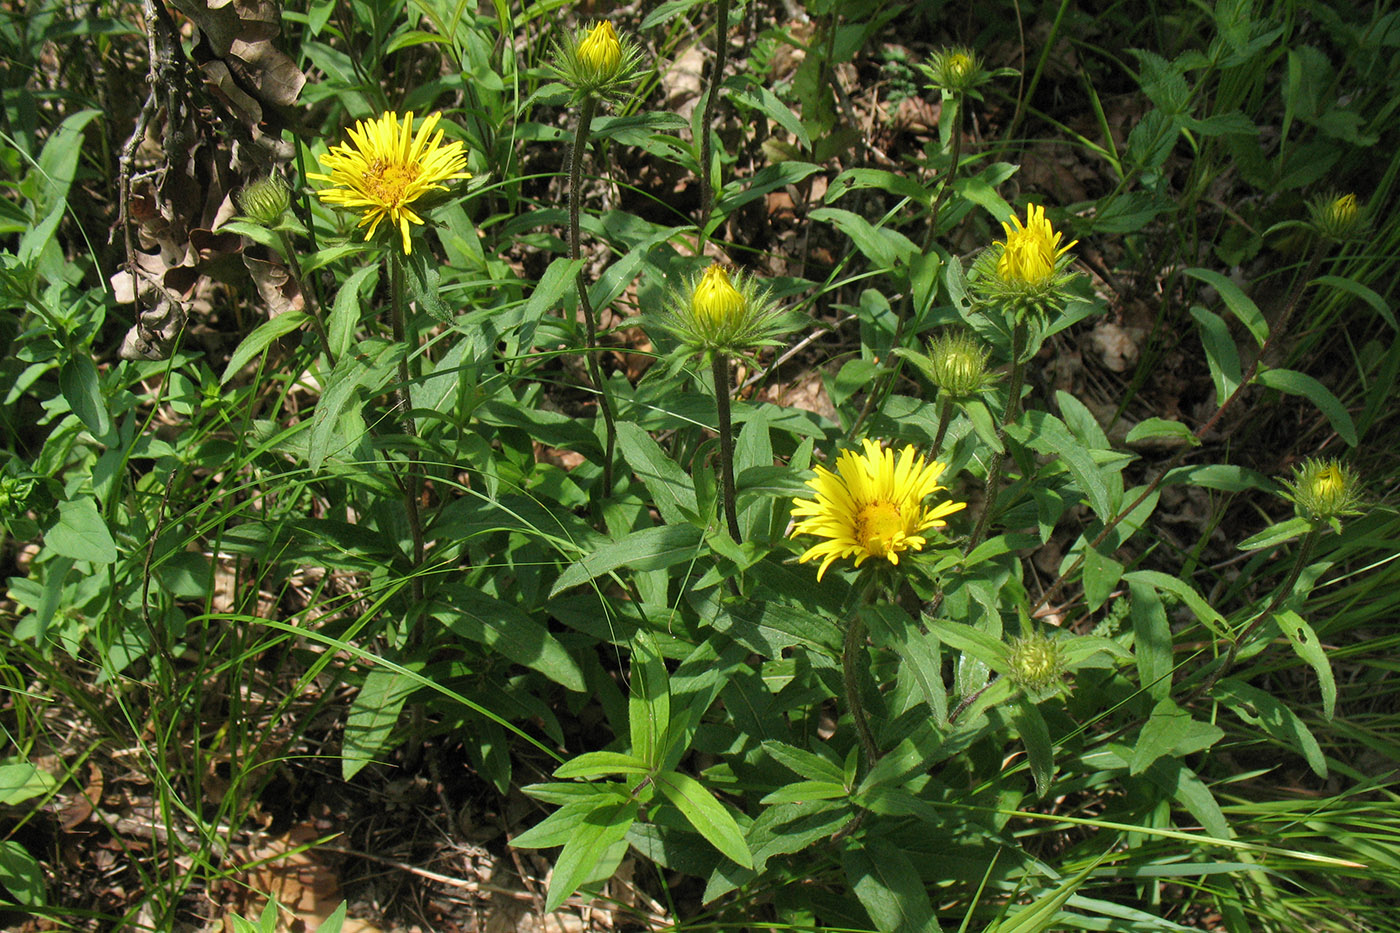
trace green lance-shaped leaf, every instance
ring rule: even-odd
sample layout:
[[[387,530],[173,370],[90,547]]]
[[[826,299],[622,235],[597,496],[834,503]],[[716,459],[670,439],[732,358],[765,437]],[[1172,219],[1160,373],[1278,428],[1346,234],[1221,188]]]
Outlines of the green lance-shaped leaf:
[[[753,868],[753,859],[738,824],[718,800],[695,778],[676,772],[664,772],[656,776],[655,782],[662,795],[680,810],[682,814],[701,835],[727,857],[744,868]]]

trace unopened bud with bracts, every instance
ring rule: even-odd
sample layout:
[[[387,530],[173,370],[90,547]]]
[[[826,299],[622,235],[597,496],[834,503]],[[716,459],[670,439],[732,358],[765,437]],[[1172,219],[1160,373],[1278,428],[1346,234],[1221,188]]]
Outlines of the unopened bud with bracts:
[[[1340,242],[1356,238],[1365,232],[1367,225],[1363,210],[1354,194],[1348,193],[1341,195],[1328,195],[1314,200],[1309,206],[1313,228],[1318,235],[1327,239]]]
[[[1285,496],[1292,501],[1299,516],[1315,523],[1325,523],[1340,531],[1340,517],[1362,514],[1359,507],[1362,503],[1361,484],[1358,476],[1350,467],[1335,459],[1310,458],[1294,468],[1293,480],[1283,482],[1287,489]]]
[[[988,350],[977,338],[967,331],[955,330],[938,337],[929,347],[929,357],[932,381],[940,391],[953,398],[969,398],[976,395],[997,377],[987,372]]]
[[[1067,658],[1060,640],[1038,632],[1014,638],[1009,650],[1007,675],[1015,685],[1032,695],[1041,694],[1059,685],[1067,671]]]
[[[236,199],[239,208],[248,219],[268,229],[274,229],[281,224],[290,206],[291,197],[290,190],[286,184],[279,176],[272,175],[249,184],[239,193]]]
[[[555,48],[553,67],[558,76],[574,89],[576,99],[591,96],[607,98],[620,97],[629,90],[640,74],[642,54],[637,44],[629,39],[619,37],[612,24],[604,19],[576,33]]]

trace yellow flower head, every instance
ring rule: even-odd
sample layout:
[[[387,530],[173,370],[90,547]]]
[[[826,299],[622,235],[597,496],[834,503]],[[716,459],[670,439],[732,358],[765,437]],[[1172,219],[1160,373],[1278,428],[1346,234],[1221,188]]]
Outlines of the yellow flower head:
[[[1330,215],[1340,224],[1349,225],[1355,221],[1359,211],[1358,203],[1355,194],[1349,193],[1335,199],[1329,207]]]
[[[1297,514],[1311,521],[1331,523],[1342,516],[1362,514],[1358,507],[1362,504],[1361,483],[1356,473],[1346,465],[1335,459],[1309,458],[1295,468],[1293,481],[1285,481],[1289,498],[1294,501]]]
[[[868,438],[863,442],[864,456],[848,449],[838,457],[836,473],[816,466],[817,476],[806,483],[816,491],[815,499],[793,499],[792,517],[798,518],[791,535],[812,534],[827,538],[800,555],[799,562],[822,558],[816,579],[821,580],[828,567],[839,558],[854,557],[856,568],[869,557],[882,558],[897,566],[901,552],[922,549],[927,542],[922,532],[947,525],[943,518],[966,507],[966,503],[945,501],[926,509],[922,500],[945,487],[937,483],[947,465],[916,455],[913,445],[906,446],[896,461],[895,452]]]
[[[1355,239],[1365,233],[1368,226],[1361,207],[1354,193],[1339,195],[1326,195],[1314,200],[1309,204],[1314,228],[1323,238],[1340,241]]]
[[[611,23],[605,20],[593,26],[579,44],[577,54],[579,62],[596,76],[604,77],[609,76],[619,68],[623,54],[621,44]]]
[[[317,192],[321,201],[362,215],[358,226],[368,226],[365,239],[373,235],[380,222],[386,218],[402,232],[404,254],[411,254],[410,225],[425,223],[409,206],[432,191],[447,190],[445,182],[472,177],[466,170],[466,155],[462,142],[442,143],[443,130],[431,135],[442,115],[435,113],[425,118],[415,135],[413,131],[413,114],[410,110],[401,120],[394,112],[386,112],[377,120],[357,121],[356,127],[348,132],[350,142],[333,147],[319,160],[329,175],[308,173],[307,178],[329,182],[334,186]]]
[[[1013,216],[1010,223],[1002,222],[1006,237],[996,264],[996,273],[1005,283],[1038,287],[1050,281],[1056,271],[1058,262],[1078,241],[1073,241],[1064,246],[1059,246],[1063,233],[1055,231],[1047,218],[1043,207],[1031,204],[1027,209],[1027,220],[1023,226],[1018,217]]]
[[[964,80],[974,70],[974,61],[970,55],[962,51],[955,51],[947,58],[946,67],[949,77],[955,80]]]
[[[745,297],[734,286],[725,268],[719,264],[712,264],[706,270],[694,289],[691,300],[693,316],[697,320],[713,327],[723,327],[745,312]]]

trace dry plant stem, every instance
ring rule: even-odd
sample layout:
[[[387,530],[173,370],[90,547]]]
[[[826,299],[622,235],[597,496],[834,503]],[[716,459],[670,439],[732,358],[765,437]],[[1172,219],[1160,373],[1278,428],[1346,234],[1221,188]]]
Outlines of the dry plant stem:
[[[866,638],[866,628],[857,611],[848,626],[845,638],[842,659],[843,681],[848,703],[859,739],[867,761],[867,769],[875,764],[879,755],[863,704],[860,689],[860,676]]]
[[[982,513],[967,546],[967,553],[971,553],[985,538],[999,491],[999,486],[1006,457],[1005,447],[1006,429],[1020,417],[1020,400],[1025,368],[1022,358],[1025,349],[1027,325],[1019,321],[1014,328],[1012,345],[1013,367],[1008,386],[1009,397],[997,435],[1003,446],[1002,451],[995,454],[987,474],[986,495]]]
[[[730,394],[732,381],[729,360],[725,354],[717,352],[713,354],[712,369],[718,417],[723,505],[727,525],[730,536],[738,544],[741,540],[736,508],[736,494],[733,468],[734,454],[734,444]]]
[[[597,359],[597,329],[596,318],[587,293],[587,287],[581,269],[576,277],[576,287],[585,318],[586,334],[585,362],[591,380],[599,391],[599,402],[605,425],[605,447],[603,484],[604,496],[611,495],[613,483],[613,463],[616,444],[616,428],[612,402]],[[576,261],[581,258],[580,208],[583,159],[597,102],[595,97],[588,95],[582,102],[574,141],[570,156],[569,213],[569,240],[570,258]]]
[[[400,386],[395,392],[395,406],[399,411],[403,432],[410,438],[416,438],[416,425],[411,412],[410,391],[411,379],[409,359],[417,348],[415,340],[410,343],[407,335],[405,305],[405,287],[402,255],[393,247],[389,248],[390,265],[391,323],[393,340],[406,349],[398,365]],[[404,484],[405,509],[412,537],[414,574],[411,583],[411,591],[415,607],[421,607],[424,598],[422,582],[417,572],[424,559],[424,538],[419,510],[419,499],[422,482],[420,467],[414,453],[410,452]]]
[[[711,163],[713,156],[711,136],[711,129],[715,107],[727,62],[728,36],[729,0],[719,0],[716,13],[717,18],[715,58],[710,74],[701,124],[700,166],[701,198],[699,228],[702,250],[705,230],[708,224],[714,193],[711,186]]]
[[[1202,440],[1215,426],[1224,414],[1250,385],[1257,373],[1259,365],[1277,338],[1286,332],[1288,324],[1308,283],[1316,273],[1325,253],[1325,243],[1319,243],[1315,248],[1307,266],[1292,290],[1278,319],[1260,349],[1258,354],[1233,391],[1219,406],[1214,414],[1192,433],[1196,441]],[[1186,444],[1171,457],[1166,465],[1132,502],[1107,521],[1104,528],[1090,543],[1085,553],[1101,545],[1116,528],[1161,485],[1167,475],[1181,463],[1192,446]],[[1032,608],[1031,615],[1035,616],[1055,599],[1070,577],[1081,567],[1084,557],[1082,552],[1064,572],[1056,578]]]
[[[1265,610],[1251,622],[1241,634],[1230,642],[1224,660],[1208,675],[1206,679],[1181,705],[1185,705],[1208,693],[1233,665],[1239,651],[1265,622],[1270,619],[1292,592],[1321,535],[1321,529],[1314,526],[1303,539],[1288,576]]]

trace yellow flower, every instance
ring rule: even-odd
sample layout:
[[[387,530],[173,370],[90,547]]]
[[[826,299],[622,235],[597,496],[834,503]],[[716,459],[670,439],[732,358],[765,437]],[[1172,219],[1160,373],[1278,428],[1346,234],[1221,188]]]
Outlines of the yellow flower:
[[[1297,514],[1310,521],[1331,523],[1341,516],[1362,514],[1358,506],[1362,503],[1360,479],[1351,468],[1335,459],[1308,458],[1296,466],[1293,481],[1285,481],[1289,499],[1294,501]]]
[[[1322,236],[1328,239],[1343,241],[1357,238],[1366,232],[1367,227],[1361,206],[1354,193],[1348,193],[1340,196],[1327,195],[1314,200],[1309,204],[1314,229]]]
[[[1313,491],[1315,495],[1333,500],[1340,495],[1346,484],[1342,473],[1338,465],[1334,463],[1328,465],[1319,472],[1314,480]]]
[[[744,312],[745,297],[736,289],[724,267],[718,264],[711,264],[695,287],[691,299],[693,316],[696,320],[712,327],[724,327]]]
[[[955,81],[964,81],[974,68],[974,61],[967,53],[960,51],[955,51],[947,58],[946,67],[949,77]]]
[[[1329,213],[1332,219],[1340,225],[1348,226],[1355,222],[1359,209],[1355,194],[1349,193],[1334,200],[1329,207]]]
[[[410,110],[401,120],[394,112],[385,112],[379,120],[359,121],[349,133],[350,144],[340,144],[319,159],[329,175],[308,173],[307,178],[330,182],[335,186],[318,191],[319,198],[325,203],[362,214],[358,226],[368,226],[365,239],[372,236],[380,222],[386,218],[402,232],[404,254],[411,254],[410,225],[425,223],[409,206],[432,191],[448,189],[444,182],[472,177],[466,170],[466,156],[462,142],[442,143],[443,130],[431,135],[441,116],[438,112],[426,117],[415,135],[413,131],[413,114]]]
[[[897,566],[901,552],[922,549],[927,541],[921,532],[946,525],[943,517],[963,509],[967,503],[944,501],[931,508],[923,507],[923,499],[944,487],[937,483],[947,465],[916,455],[913,445],[906,446],[898,458],[878,442],[865,439],[863,456],[847,449],[839,456],[835,473],[818,465],[815,478],[806,483],[816,491],[815,499],[793,499],[792,516],[799,519],[791,535],[812,534],[829,539],[811,547],[799,557],[799,563],[822,558],[817,577],[818,581],[837,558],[854,557],[856,568],[869,557],[882,558]]]
[[[597,76],[605,77],[610,75],[619,67],[622,57],[622,47],[611,23],[605,20],[594,25],[583,40],[579,43],[577,55],[579,62]]]
[[[1004,282],[1032,286],[1041,286],[1048,282],[1055,273],[1058,261],[1078,240],[1059,246],[1063,233],[1055,231],[1045,215],[1044,207],[1030,204],[1027,209],[1027,220],[1023,226],[1018,217],[1013,216],[1010,223],[1003,222],[1006,238],[996,265],[997,274]]]

